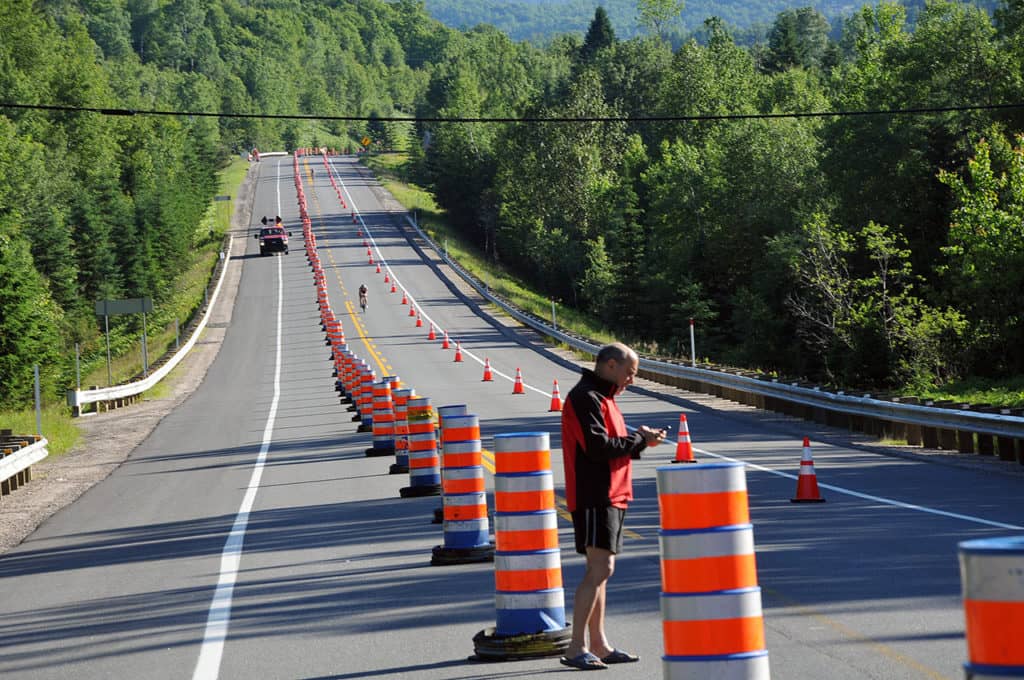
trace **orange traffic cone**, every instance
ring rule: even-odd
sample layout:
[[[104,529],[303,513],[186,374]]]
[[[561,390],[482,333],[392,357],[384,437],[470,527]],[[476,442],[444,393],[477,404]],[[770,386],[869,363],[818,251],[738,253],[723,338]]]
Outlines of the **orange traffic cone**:
[[[456,362],[462,362],[461,343],[457,342],[456,346],[456,350],[454,360]]]
[[[676,449],[676,455],[673,463],[696,463],[693,453],[692,445],[688,428],[687,418],[685,414],[680,414],[679,432]]]
[[[401,302],[402,305],[406,305],[408,304],[408,300],[406,294],[406,293],[403,289],[403,296]]]
[[[409,312],[408,316],[411,317],[415,316],[416,314],[414,306],[410,305],[409,308]]]
[[[386,272],[385,271],[384,283],[388,283],[390,282],[390,278],[388,273]]]
[[[430,330],[428,336],[428,340],[436,340],[436,336],[434,328],[432,323],[430,323]]]
[[[448,335],[447,331],[444,332],[444,337],[442,345],[442,349],[449,349],[450,347]]]
[[[371,248],[367,247],[367,251],[366,251],[368,256],[371,256],[372,254]]]
[[[357,237],[362,237],[363,235],[362,231],[363,230],[359,229],[357,231]],[[365,242],[364,245],[366,245]]]
[[[422,327],[422,321],[421,317],[419,313],[417,313],[416,318],[416,322],[415,326],[418,328]]]
[[[816,475],[810,447],[809,438],[805,437],[803,441],[803,451],[798,479],[796,497],[790,500],[795,503],[802,502],[825,502],[825,499],[821,497],[818,487]]]
[[[353,224],[354,223],[358,223],[358,220],[355,212],[351,212]]]
[[[367,240],[365,238],[362,243],[363,247],[369,248],[369,244]]]
[[[549,412],[558,412],[562,411],[562,402],[559,391],[557,379],[553,380],[553,388],[549,410]]]
[[[525,394],[522,378],[521,371],[517,366],[514,383],[513,394]]]
[[[396,291],[396,286],[393,280],[392,283],[390,290],[391,293],[395,293]]]
[[[368,263],[372,265],[373,263],[374,265],[374,260],[371,254],[368,259]]]
[[[482,381],[493,381],[493,377],[491,368],[489,362],[489,358],[485,358],[485,362],[483,376]]]
[[[381,273],[381,268],[379,262],[378,262],[376,266],[376,272],[374,273]]]

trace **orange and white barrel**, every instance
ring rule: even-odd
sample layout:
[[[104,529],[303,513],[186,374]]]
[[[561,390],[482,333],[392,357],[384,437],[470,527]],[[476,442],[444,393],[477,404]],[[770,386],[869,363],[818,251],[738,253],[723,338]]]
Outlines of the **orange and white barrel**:
[[[553,478],[551,473],[549,435],[545,432],[498,434],[494,437],[495,460],[496,589],[496,618],[495,635],[500,636],[557,632],[566,630],[564,599],[554,506]]]
[[[373,384],[373,411],[372,418],[373,446],[366,451],[366,455],[371,456],[393,455],[395,451],[394,414],[391,396],[391,383],[385,379]]]
[[[442,453],[442,483],[444,544],[435,548],[432,564],[448,564],[478,561],[489,561],[493,556],[493,549],[490,544],[488,514],[482,461],[479,420],[475,414],[452,415],[451,410],[455,408],[462,410],[465,406],[449,407],[449,413],[440,419],[443,446]]]
[[[411,388],[400,388],[392,392],[395,415],[395,446],[396,462],[390,467],[390,474],[408,473],[408,435],[407,406],[409,399],[415,396],[415,390]]]
[[[407,497],[430,495],[438,495],[440,491],[440,460],[437,449],[435,414],[428,397],[412,397],[407,401],[408,443],[410,486],[400,490],[401,497]]]
[[[1005,680],[1009,678],[1024,678],[1024,574],[1024,536],[1015,536],[972,540],[959,543],[959,557],[969,662],[964,665],[967,680]]]
[[[667,680],[702,680],[709,678],[732,680],[768,680],[770,676],[768,656],[765,641],[760,589],[757,584],[755,552],[743,464],[725,462],[657,467],[657,487],[661,528],[659,532],[662,588],[661,599],[664,644],[663,677]]]

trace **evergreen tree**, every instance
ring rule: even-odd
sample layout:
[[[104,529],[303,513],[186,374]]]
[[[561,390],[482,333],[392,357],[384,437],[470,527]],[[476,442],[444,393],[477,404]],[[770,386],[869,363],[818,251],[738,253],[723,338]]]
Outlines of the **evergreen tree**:
[[[616,41],[615,34],[610,21],[604,7],[599,5],[596,9],[580,51],[580,57],[583,62],[591,62],[600,51],[611,47]]]
[[[59,331],[60,311],[50,298],[45,282],[35,269],[28,242],[21,236],[11,218],[0,218],[0,286],[0,395],[0,410],[22,408],[32,403],[34,378],[33,365],[39,364],[43,394],[51,393],[60,373],[60,359],[61,339]]]

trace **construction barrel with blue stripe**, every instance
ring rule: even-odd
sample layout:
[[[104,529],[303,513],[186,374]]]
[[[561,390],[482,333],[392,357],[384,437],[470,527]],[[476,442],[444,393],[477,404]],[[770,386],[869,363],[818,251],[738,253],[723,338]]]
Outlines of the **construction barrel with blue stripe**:
[[[433,548],[431,564],[441,565],[494,561],[494,549],[490,542],[485,482],[482,460],[479,420],[476,415],[449,415],[441,420],[442,457],[443,545]]]
[[[411,388],[401,388],[393,391],[393,400],[395,415],[395,448],[396,462],[389,467],[389,474],[408,474],[408,434],[407,407],[409,399],[415,396],[415,390]]]
[[[468,406],[464,404],[456,404],[437,407],[437,448],[441,455],[441,469],[442,489],[441,494],[443,500],[444,490],[443,482],[444,478],[443,445],[442,434],[444,427],[444,421],[446,417],[451,416],[464,415],[468,414]],[[442,506],[435,508],[433,512],[433,523],[440,524],[444,521],[443,503]]]
[[[408,450],[410,485],[399,490],[402,498],[420,496],[439,495],[441,491],[440,461],[437,448],[435,414],[428,397],[414,397],[407,402],[408,440]]]
[[[565,609],[555,515],[553,477],[551,469],[549,435],[545,432],[498,434],[494,439],[495,469],[495,537],[496,627],[479,632],[473,639],[477,659],[508,660],[561,655],[567,648],[571,637],[565,621]],[[503,536],[509,530],[513,536]]]
[[[662,582],[661,602],[664,640],[663,675],[664,680],[705,680],[711,678],[731,680],[770,680],[761,604],[761,592],[758,588],[752,527],[750,523],[744,466],[740,463],[724,462],[657,467],[657,488],[661,527],[659,534]]]
[[[391,395],[391,382],[387,377],[373,385],[373,415],[372,420],[373,446],[365,451],[365,456],[390,456],[395,454],[394,413]]]
[[[968,661],[964,666],[967,680],[1003,680],[1024,678],[1024,535],[970,540],[959,543],[959,557],[966,630]]]
[[[356,431],[360,432],[372,432],[373,394],[373,385],[375,381],[375,374],[365,362],[361,362],[359,373],[359,383],[356,403],[357,403],[360,424]]]

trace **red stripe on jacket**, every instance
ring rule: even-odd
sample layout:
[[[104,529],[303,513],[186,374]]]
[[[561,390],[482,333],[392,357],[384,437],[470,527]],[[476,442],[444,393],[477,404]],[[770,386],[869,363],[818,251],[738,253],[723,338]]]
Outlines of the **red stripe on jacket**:
[[[583,375],[567,396],[562,413],[562,442],[567,504],[570,511],[580,508],[599,508],[611,506],[625,509],[632,498],[632,454],[646,448],[645,441],[640,433],[629,434],[622,415],[614,399],[618,386],[598,376],[590,369],[583,369]]]

